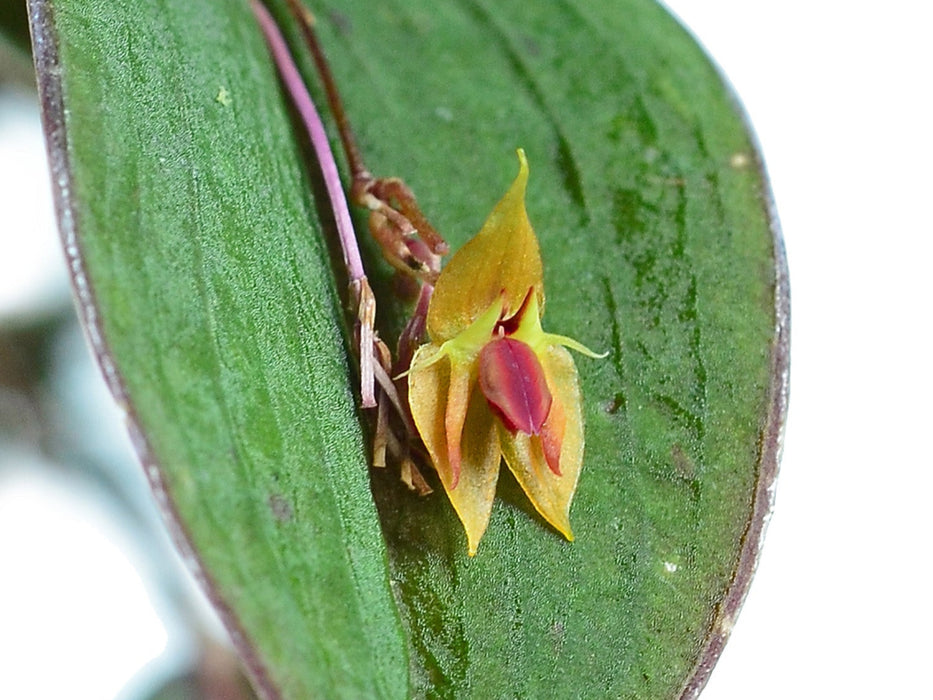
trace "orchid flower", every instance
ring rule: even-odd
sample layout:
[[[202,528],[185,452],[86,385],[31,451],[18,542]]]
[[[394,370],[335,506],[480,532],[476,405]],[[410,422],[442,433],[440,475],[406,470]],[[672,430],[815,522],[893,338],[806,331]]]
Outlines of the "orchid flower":
[[[447,494],[466,531],[469,555],[473,556],[489,521],[502,457],[539,514],[569,540],[573,539],[568,513],[582,465],[584,439],[580,389],[575,366],[566,346],[593,357],[601,357],[570,338],[545,332],[541,325],[544,301],[542,264],[537,240],[526,213],[524,200],[529,171],[525,153],[519,148],[520,171],[509,190],[494,209],[479,233],[455,254],[439,275],[427,313],[428,342],[416,351],[408,374],[409,402],[414,421]]]

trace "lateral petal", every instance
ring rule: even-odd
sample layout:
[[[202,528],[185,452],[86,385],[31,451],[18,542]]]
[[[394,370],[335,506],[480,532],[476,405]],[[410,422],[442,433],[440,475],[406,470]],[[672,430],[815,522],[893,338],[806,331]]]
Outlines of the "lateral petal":
[[[480,353],[478,359],[480,389],[494,411],[512,433],[517,430],[528,434],[539,434],[551,410],[552,399],[543,369],[536,355],[528,345],[512,338],[503,337],[490,340]]]

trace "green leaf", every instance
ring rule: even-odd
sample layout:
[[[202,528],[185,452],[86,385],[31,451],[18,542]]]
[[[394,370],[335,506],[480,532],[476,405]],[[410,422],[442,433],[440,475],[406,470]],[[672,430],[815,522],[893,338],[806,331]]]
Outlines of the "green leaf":
[[[548,329],[610,353],[609,360],[578,359],[587,428],[586,458],[571,517],[577,540],[568,544],[542,521],[504,469],[491,523],[475,559],[468,558],[463,531],[441,490],[423,500],[408,493],[392,469],[368,473],[366,439],[354,401],[355,380],[346,357],[342,272],[332,273],[330,218],[248,3],[217,0],[31,2],[46,127],[65,243],[90,337],[117,399],[125,406],[147,473],[229,626],[256,682],[270,697],[691,697],[699,692],[730,630],[751,576],[770,503],[787,393],[787,276],[755,145],[727,87],[693,40],[657,5],[647,0],[550,3],[416,0],[315,6],[321,35],[369,166],[378,174],[404,176],[435,226],[456,248],[475,233],[514,175],[514,148],[525,147],[532,168],[526,204],[544,257]],[[385,298],[390,272],[367,241],[368,269]],[[384,334],[398,329],[406,312],[398,302],[380,304]],[[325,102],[305,56],[301,60],[320,108]]]

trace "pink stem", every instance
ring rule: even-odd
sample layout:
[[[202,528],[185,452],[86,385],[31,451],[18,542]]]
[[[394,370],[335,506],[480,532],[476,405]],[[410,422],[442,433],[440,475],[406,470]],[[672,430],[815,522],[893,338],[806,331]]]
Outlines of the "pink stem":
[[[290,54],[285,41],[274,20],[259,0],[251,0],[251,5],[266,39],[282,80],[302,118],[319,162],[327,191],[333,208],[341,247],[351,283],[365,277],[364,271],[346,199],[335,160],[323,124],[304,83]]]
[[[375,406],[374,383],[374,332],[372,322],[374,301],[368,285],[345,195],[337,167],[323,124],[289,51],[282,35],[267,9],[257,0],[251,0],[251,7],[264,34],[280,76],[296,107],[307,130],[321,170],[334,215],[341,248],[360,322],[359,346],[362,406],[367,408]]]

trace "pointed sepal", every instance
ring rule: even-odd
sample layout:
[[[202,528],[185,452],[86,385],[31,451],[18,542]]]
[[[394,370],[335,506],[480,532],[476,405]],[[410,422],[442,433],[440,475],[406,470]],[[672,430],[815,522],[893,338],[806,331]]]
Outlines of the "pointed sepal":
[[[416,352],[409,377],[409,402],[414,420],[448,497],[463,525],[467,535],[469,555],[474,555],[490,518],[501,459],[501,452],[495,419],[484,401],[469,367],[451,357],[432,361],[440,349],[433,345],[425,345]]]
[[[427,318],[428,333],[434,342],[443,342],[457,335],[502,295],[506,316],[513,314],[519,309],[529,289],[533,288],[543,301],[543,270],[538,243],[527,214],[524,201],[529,172],[525,151],[519,150],[520,170],[510,188],[491,213],[480,232],[460,249],[444,268],[435,288]]]
[[[569,510],[581,470],[583,453],[583,422],[580,389],[575,365],[568,351],[558,346],[551,346],[541,359],[553,397],[552,409],[540,435],[529,435],[521,432],[511,433],[502,426],[499,431],[502,452],[509,468],[535,508],[545,519],[569,540],[574,539],[569,520]],[[559,450],[558,472],[553,468],[554,454]]]

